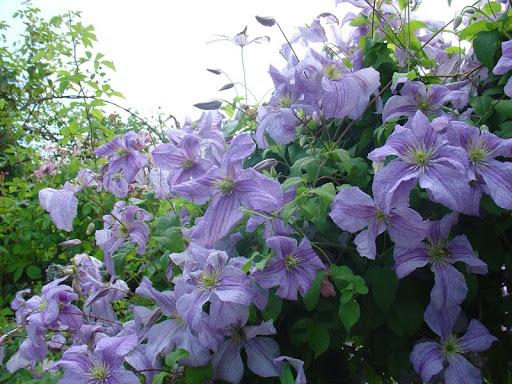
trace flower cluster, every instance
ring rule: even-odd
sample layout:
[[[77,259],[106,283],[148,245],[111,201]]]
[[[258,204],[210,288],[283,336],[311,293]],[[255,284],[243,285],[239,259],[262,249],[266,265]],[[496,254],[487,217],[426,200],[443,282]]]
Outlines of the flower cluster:
[[[478,319],[468,320],[470,282],[488,273],[492,266],[473,250],[472,239],[459,223],[484,219],[490,204],[495,210],[512,210],[512,141],[471,120],[477,106],[473,84],[483,80],[490,81],[512,69],[510,41],[503,43],[502,58],[484,72],[477,52],[461,53],[445,40],[434,22],[403,25],[393,2],[378,2],[378,9],[366,0],[337,0],[358,8],[358,15],[350,13],[342,20],[324,13],[290,39],[280,52],[287,63],[284,69],[269,68],[275,89],[267,105],[259,106],[255,124],[245,116],[228,125],[220,112],[205,112],[198,121],[187,120],[182,128],[168,131],[165,142],[149,142],[150,133],[128,132],[97,149],[96,154],[106,159],[99,176],[86,169],[61,189],[42,189],[38,199],[57,227],[71,232],[78,205],[77,195],[90,186],[121,199],[103,217],[104,228],[95,232],[96,245],[103,251],[103,262],[86,254],[77,254],[63,276],[43,286],[41,295],[24,300],[27,290],[19,292],[12,304],[19,327],[26,329],[28,337],[8,363],[8,369],[33,368],[55,349],[64,352],[48,369],[65,371],[61,383],[124,383],[153,382],[162,373],[178,379],[187,368],[211,366],[209,378],[237,384],[248,375],[306,384],[306,372],[326,349],[361,361],[367,374],[367,361],[358,344],[380,326],[376,310],[386,315],[386,323],[410,321],[400,317],[398,308],[382,292],[406,282],[426,290],[427,300],[417,299],[424,321],[438,341],[420,340],[416,329],[399,334],[409,349],[409,363],[422,380],[449,383],[482,383],[481,371],[474,365],[475,354],[486,351],[497,340]],[[115,261],[130,244],[135,246],[129,260],[142,259],[130,282]],[[448,81],[428,84],[425,77],[403,72],[411,64],[430,71],[431,76]],[[314,357],[286,345],[287,330],[295,348],[305,339],[314,352]],[[408,45],[389,37],[392,30],[410,33]],[[169,227],[170,217],[177,220],[177,231],[152,236],[163,227]],[[362,312],[369,318],[359,334],[351,334]],[[183,248],[161,249],[172,233]],[[386,138],[372,147],[363,131]],[[294,312],[312,312],[306,320],[294,322]],[[130,302],[122,317],[116,310],[116,302]],[[276,20],[259,17],[260,23],[271,28]],[[359,298],[370,290],[377,304]],[[499,91],[510,97],[510,80]],[[452,74],[461,69],[467,74],[463,80]],[[300,58],[293,48],[307,48]],[[147,194],[157,203],[144,205]],[[165,272],[158,277],[159,265],[163,260]],[[481,22],[476,15],[463,23]],[[381,82],[385,74],[390,80],[388,86]]]

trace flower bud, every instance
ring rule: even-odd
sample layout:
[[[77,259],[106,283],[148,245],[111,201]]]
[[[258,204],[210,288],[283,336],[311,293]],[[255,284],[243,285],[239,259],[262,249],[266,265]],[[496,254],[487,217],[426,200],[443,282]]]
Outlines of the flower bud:
[[[276,159],[265,159],[257,164],[253,167],[255,171],[261,172],[264,170],[268,170],[276,166],[278,162],[277,161]]]
[[[65,248],[69,248],[80,245],[82,243],[81,240],[77,239],[72,239],[60,243],[59,245]]]
[[[95,230],[95,226],[93,222],[92,222],[87,226],[86,233],[88,235],[92,234]]]
[[[459,15],[455,17],[453,23],[453,30],[455,30],[459,27],[463,20],[463,19],[461,15]]]

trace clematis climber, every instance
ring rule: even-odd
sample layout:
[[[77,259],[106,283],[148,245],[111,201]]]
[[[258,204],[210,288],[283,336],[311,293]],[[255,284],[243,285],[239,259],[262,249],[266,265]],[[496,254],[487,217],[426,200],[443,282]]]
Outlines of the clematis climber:
[[[465,235],[459,235],[449,241],[448,236],[453,225],[457,223],[458,215],[453,213],[447,215],[440,220],[431,222],[430,230],[426,241],[413,248],[404,248],[397,245],[394,250],[395,270],[398,278],[402,278],[410,274],[416,269],[430,264],[435,277],[435,283],[431,293],[431,302],[437,309],[450,308],[461,304],[466,297],[467,288],[464,276],[452,265],[459,262],[465,263],[470,272],[481,274],[486,274],[488,270],[486,263],[476,257],[469,241]]]
[[[256,270],[251,274],[262,288],[278,287],[276,294],[280,297],[290,300],[297,300],[298,293],[304,296],[311,286],[316,276],[317,271],[324,269],[325,267],[307,239],[303,239],[298,246],[295,239],[283,236],[275,236],[267,239],[267,245],[274,251],[274,256],[268,261],[263,270]]]
[[[420,187],[428,190],[431,200],[442,204],[455,211],[474,215],[478,214],[478,206],[467,206],[463,203],[468,200],[471,193],[467,176],[467,157],[462,148],[451,145],[434,129],[427,118],[422,112],[418,111],[406,127],[398,127],[392,135],[388,137],[385,145],[370,152],[368,158],[375,162],[384,162],[389,156],[397,156],[383,168],[376,173],[373,188],[378,194],[386,194],[388,202],[393,198],[398,187],[403,183],[413,180],[419,182]]]
[[[169,185],[179,184],[192,178],[197,178],[204,174],[211,165],[211,163],[200,156],[201,144],[200,138],[194,135],[188,134],[180,140],[179,145],[167,144],[161,144],[152,151],[152,156],[157,166],[161,169],[169,171]]]
[[[438,116],[442,114],[442,106],[451,101],[458,106],[463,106],[467,101],[467,97],[464,92],[452,91],[446,86],[435,84],[431,85],[427,91],[425,84],[417,81],[407,81],[400,91],[400,95],[392,96],[386,103],[382,111],[382,118],[384,122],[388,121],[394,118],[404,116],[412,119],[419,110],[427,116],[431,115]],[[466,100],[459,100],[461,97]]]
[[[233,384],[237,384],[241,382],[244,372],[244,368],[240,352],[243,347],[247,355],[247,363],[250,370],[259,376],[264,377],[275,377],[279,376],[279,372],[273,360],[279,356],[279,347],[276,341],[266,336],[277,333],[271,320],[265,322],[255,326],[247,326],[248,312],[242,311],[234,325],[228,328],[224,331],[227,338],[214,354],[212,357],[212,365],[215,378],[223,380]]]
[[[496,75],[503,75],[512,69],[512,40],[502,42],[502,55],[494,68],[492,72]],[[504,92],[508,97],[512,97],[512,81],[510,78],[504,87]]]
[[[468,176],[470,180],[477,188],[475,200],[479,203],[482,193],[488,194],[492,197],[496,204],[502,208],[512,210],[512,163],[501,161],[496,158],[512,158],[512,139],[503,139],[493,134],[468,125],[464,123],[456,123],[452,128],[447,131],[447,137],[451,144],[461,148],[465,151],[468,163]]]
[[[98,148],[95,152],[97,156],[107,157],[109,161],[106,173],[103,176],[103,185],[106,190],[111,192],[117,197],[121,198],[126,196],[128,192],[128,186],[135,178],[137,174],[146,164],[148,160],[140,151],[144,148],[146,137],[146,132],[140,132],[139,134],[130,131],[122,136],[117,136],[110,142]]]
[[[60,379],[59,384],[114,384],[120,383],[127,384],[139,384],[140,382],[136,375],[132,372],[123,367],[124,357],[137,346],[137,339],[135,335],[129,336],[106,337],[99,340],[93,352],[89,351],[86,345],[73,346],[67,350],[56,364],[56,366],[64,368],[64,376]]]
[[[461,383],[476,384],[482,383],[481,371],[465,359],[464,354],[482,352],[488,349],[496,339],[478,320],[471,320],[466,332],[462,337],[458,337],[453,331],[455,323],[460,313],[460,307],[444,308],[440,313],[430,304],[425,313],[425,320],[429,326],[440,338],[440,342],[428,341],[420,342],[414,346],[410,359],[415,369],[420,375],[423,381],[430,382],[435,377],[443,373],[445,382],[449,384]]]
[[[233,139],[220,167],[213,166],[209,171],[199,178],[187,181],[173,187],[172,191],[188,200],[200,204],[204,203],[211,199],[209,206],[203,218],[193,231],[196,242],[207,248],[211,247],[219,240],[228,234],[233,226],[243,217],[241,207],[268,212],[278,208],[282,204],[283,194],[279,183],[257,172],[253,168],[242,169],[243,160],[249,156],[255,149],[255,145],[249,134],[245,133],[237,136]]]
[[[377,193],[375,183],[373,184],[374,200],[369,196],[356,187],[350,187],[340,190],[332,204],[329,215],[339,228],[352,233],[359,233],[354,240],[360,255],[374,260],[376,256],[376,237],[387,230],[392,240],[395,244],[407,246],[414,246],[418,244],[426,237],[428,229],[428,222],[424,221],[420,215],[408,206],[411,183],[406,181],[398,187],[392,200],[387,200],[385,194]]]
[[[149,229],[146,223],[153,216],[146,211],[136,206],[130,205],[128,207],[124,201],[118,201],[114,206],[112,213],[103,217],[104,223],[104,229],[95,231],[95,237],[97,245],[103,250],[107,272],[112,276],[116,276],[115,270],[112,257],[115,251],[128,240],[137,244],[137,253],[144,254],[149,235]]]

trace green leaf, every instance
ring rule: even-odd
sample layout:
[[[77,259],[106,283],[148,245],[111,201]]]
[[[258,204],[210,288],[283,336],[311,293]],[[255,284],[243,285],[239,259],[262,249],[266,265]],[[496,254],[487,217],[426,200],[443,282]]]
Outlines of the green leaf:
[[[32,57],[30,61],[33,63],[37,62],[38,61],[42,58],[44,57],[47,52],[45,49],[40,49],[42,50],[37,51]]]
[[[308,330],[308,343],[311,348],[315,353],[315,358],[316,358],[325,352],[329,348],[330,342],[330,336],[328,331],[326,327],[321,323],[315,322]]]
[[[212,376],[212,370],[210,366],[204,367],[187,367],[185,371],[184,380],[185,384],[203,384],[209,380]]]
[[[360,317],[360,307],[358,303],[354,299],[345,303],[340,303],[338,314],[347,332],[351,332],[350,331],[354,324],[356,324]]]
[[[366,16],[362,15],[358,15],[358,16],[352,19],[349,24],[351,25],[349,26],[357,27],[365,25],[368,23],[368,19]]]
[[[41,279],[42,275],[41,269],[37,266],[33,265],[31,265],[27,267],[25,272],[29,278],[33,280],[37,280]]]
[[[335,186],[331,183],[327,183],[310,191],[313,193],[327,200],[329,203],[333,201],[335,197],[336,193]]]
[[[283,384],[294,384],[295,382],[295,380],[292,374],[291,368],[290,368],[289,364],[286,364],[283,369],[280,378],[280,383]]]
[[[189,352],[184,349],[180,348],[168,354],[165,358],[165,365],[169,367],[171,367],[175,364],[180,360],[189,356]]]
[[[373,265],[367,270],[366,276],[370,284],[372,295],[377,306],[382,312],[387,312],[395,300],[398,288],[398,280],[394,271],[389,268]]]
[[[277,320],[282,309],[282,302],[283,302],[281,298],[274,294],[270,294],[269,297],[268,302],[266,307],[262,312],[263,319],[266,321],[271,320]]]
[[[102,120],[103,118],[103,114],[100,110],[96,109],[92,109],[91,112],[91,114],[97,118],[98,120]]]
[[[473,41],[473,48],[476,56],[479,61],[485,66],[490,69],[494,68],[497,62],[498,58],[498,54],[501,42],[499,30],[494,30],[490,31],[479,32],[476,36]]]
[[[164,379],[169,376],[169,373],[167,372],[160,372],[154,376],[152,383],[155,384],[163,384],[165,383]]]
[[[478,33],[484,31],[488,31],[492,29],[495,29],[497,27],[495,25],[486,21],[481,20],[473,23],[469,25],[458,33],[461,40],[470,40]]]
[[[115,71],[116,69],[114,63],[111,61],[105,60],[104,59],[101,63],[107,67]]]
[[[322,282],[325,273],[322,271],[318,272],[314,281],[310,289],[303,298],[305,306],[308,311],[312,311],[317,305],[320,295],[321,282]]]
[[[483,13],[490,15],[493,15],[498,14],[502,12],[501,6],[502,5],[495,1],[488,1],[482,9],[481,9]]]
[[[512,100],[499,100],[494,106],[495,111],[507,119],[511,119],[512,117]]]

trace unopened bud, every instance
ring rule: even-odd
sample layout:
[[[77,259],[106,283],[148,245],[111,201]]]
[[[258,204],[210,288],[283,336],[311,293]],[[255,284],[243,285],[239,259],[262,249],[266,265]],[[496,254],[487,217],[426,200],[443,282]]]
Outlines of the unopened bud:
[[[72,239],[60,243],[59,245],[66,248],[69,248],[80,245],[82,243],[81,240],[77,239]]]
[[[95,230],[95,226],[93,222],[92,222],[87,226],[86,233],[88,235],[92,234]]]
[[[277,163],[278,163],[276,159],[265,159],[257,164],[253,167],[255,171],[261,172],[264,170],[269,170],[277,165]]]
[[[480,126],[480,130],[487,132],[489,132],[489,127],[486,125],[484,124]]]
[[[453,23],[453,29],[455,30],[459,27],[463,20],[462,16],[460,15],[459,15],[455,17]]]

